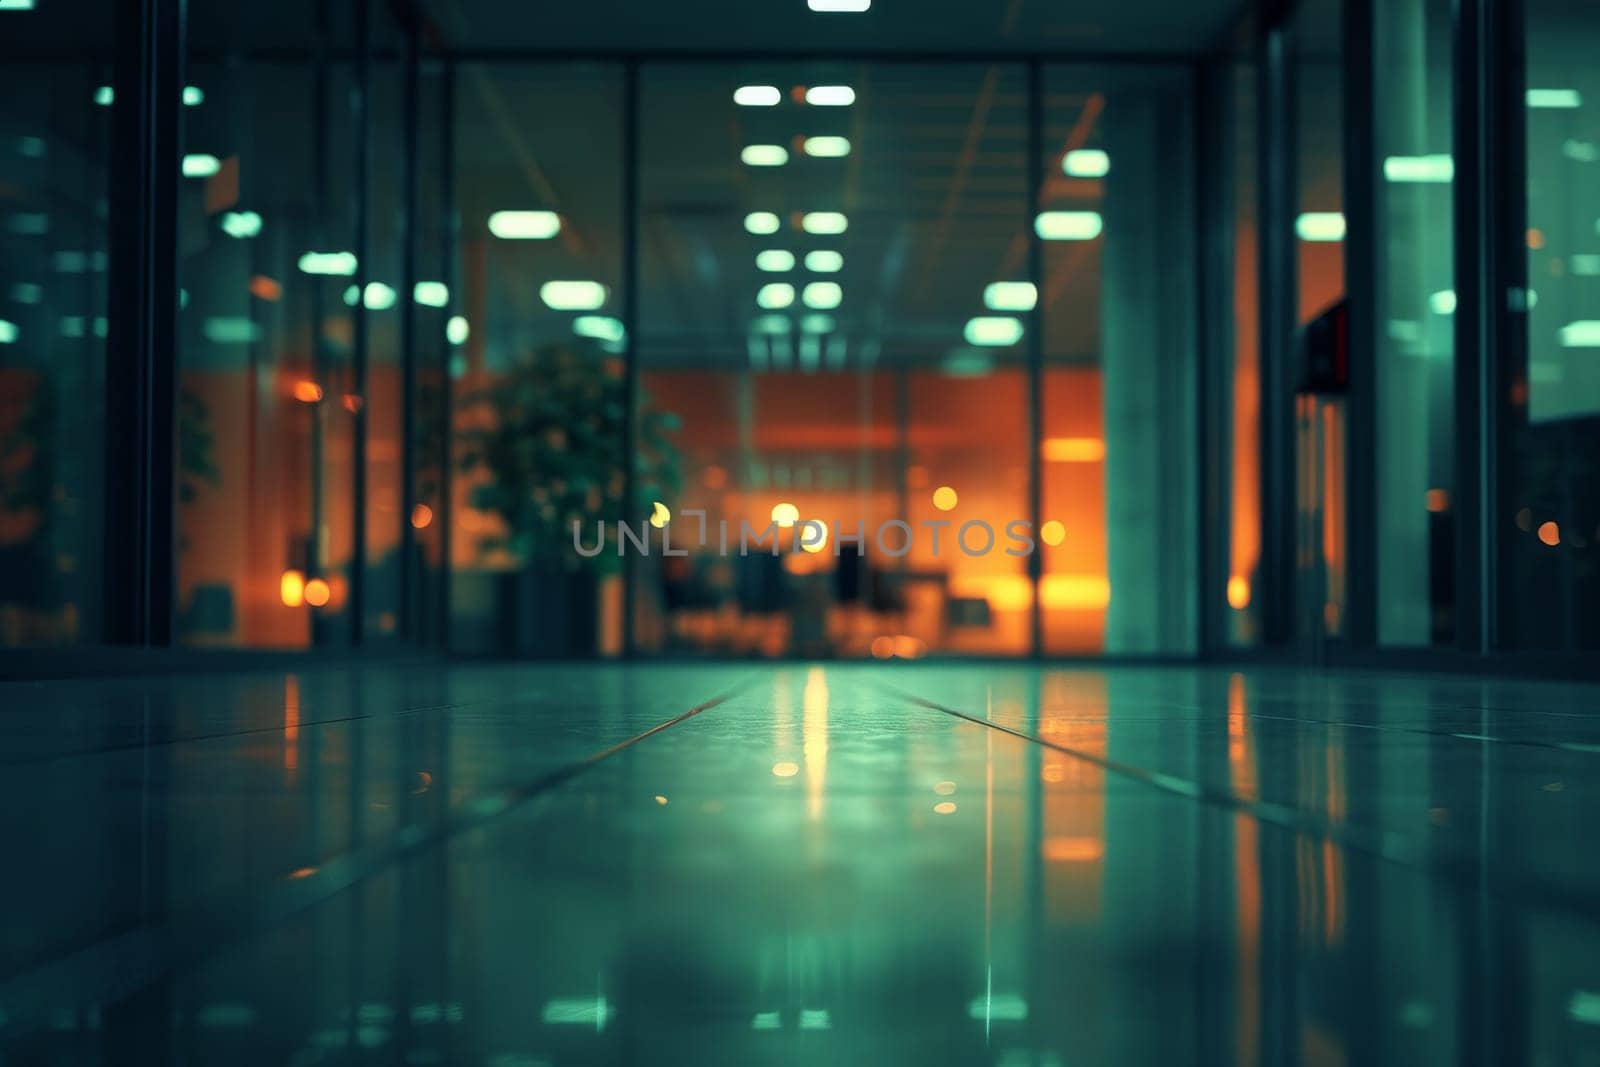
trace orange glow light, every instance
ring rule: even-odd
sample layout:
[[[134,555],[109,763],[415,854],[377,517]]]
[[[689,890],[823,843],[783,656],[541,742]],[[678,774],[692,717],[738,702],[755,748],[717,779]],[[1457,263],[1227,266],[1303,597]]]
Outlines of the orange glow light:
[[[1528,228],[1526,237],[1528,248],[1536,250],[1544,247],[1545,241],[1542,231],[1537,228]]]
[[[282,297],[282,287],[280,283],[268,276],[259,274],[253,276],[249,282],[248,289],[250,293],[259,299],[269,302],[276,302]]]
[[[1040,527],[1040,538],[1047,546],[1058,546],[1064,542],[1066,535],[1065,525],[1056,520],[1048,520]]]
[[[1090,463],[1103,461],[1105,454],[1105,442],[1099,438],[1081,437],[1046,438],[1041,445],[1041,456],[1048,462],[1067,463]]]
[[[1109,581],[1104,575],[1086,574],[1053,574],[1044,576],[1041,580],[1041,597],[1044,607],[1051,609],[1078,610],[1105,610],[1109,605],[1111,594]]]
[[[316,382],[308,380],[300,380],[293,385],[293,395],[295,399],[304,403],[318,403],[323,397],[323,390]]]
[[[1251,598],[1251,587],[1248,579],[1240,575],[1233,575],[1228,580],[1226,593],[1229,606],[1236,610],[1243,610],[1249,606]]]
[[[315,578],[305,583],[303,594],[304,602],[314,607],[320,607],[326,605],[329,601],[331,593],[329,585],[324,579]]]
[[[893,640],[893,654],[897,657],[907,659],[916,659],[925,654],[926,646],[924,642],[914,637],[907,635],[898,635]]]
[[[1042,849],[1044,859],[1050,862],[1093,862],[1101,859],[1104,853],[1104,844],[1099,838],[1080,836],[1052,836],[1045,839]]]
[[[945,815],[955,813],[957,809],[956,803],[951,801],[945,801],[936,804],[933,809],[936,814]]]
[[[430,525],[433,519],[433,511],[427,504],[419,503],[412,508],[411,523],[415,529],[425,529]]]
[[[1449,509],[1449,494],[1447,490],[1440,488],[1428,489],[1426,496],[1426,509],[1431,513],[1443,513]]]
[[[1539,526],[1537,533],[1539,540],[1547,546],[1557,546],[1560,542],[1560,533],[1558,524],[1553,521],[1546,521]]]
[[[880,635],[871,642],[870,649],[872,656],[879,659],[888,659],[894,655],[894,638],[886,635]]]
[[[794,526],[799,519],[799,510],[793,503],[781,502],[772,508],[770,515],[772,521],[782,528],[788,528]]]
[[[280,579],[280,599],[285,606],[292,607],[298,607],[302,605],[305,599],[305,580],[303,574],[297,570],[291,569],[284,571]]]
[[[958,496],[955,490],[949,486],[939,486],[932,495],[932,502],[937,509],[943,511],[951,511],[957,506]]]
[[[774,764],[772,768],[772,772],[774,776],[782,778],[787,778],[795,776],[799,771],[799,767],[797,763],[790,761],[781,761]]]
[[[725,487],[727,480],[727,473],[725,469],[719,466],[709,466],[702,472],[702,481],[707,488],[714,489],[721,489]]]
[[[353,394],[345,394],[342,399],[342,403],[345,410],[353,414],[359,413],[363,405],[363,400],[359,395]]]

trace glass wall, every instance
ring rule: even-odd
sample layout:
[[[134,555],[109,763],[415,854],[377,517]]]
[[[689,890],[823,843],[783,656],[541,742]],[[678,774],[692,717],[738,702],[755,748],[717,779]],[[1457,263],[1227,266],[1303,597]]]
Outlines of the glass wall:
[[[1125,70],[1049,67],[1045,77],[1043,175],[1035,226],[1043,245],[1043,430],[1041,439],[1043,572],[1039,588],[1047,652],[1171,653],[1193,650],[1197,627],[1197,467],[1193,460],[1199,355],[1194,319],[1194,216],[1189,73],[1181,68]]]
[[[1034,299],[1027,266],[1026,71],[1019,66],[661,64],[642,73],[639,356],[642,436],[669,414],[679,428],[669,450],[683,476],[670,533],[689,556],[641,560],[637,631],[640,647],[655,651],[914,657],[932,651],[1026,654],[1030,647],[1031,582],[1006,523],[1028,520],[1026,321]],[[776,557],[763,545],[743,554],[738,537],[747,523],[756,535],[773,523],[785,545]],[[799,531],[814,551],[790,550]],[[732,548],[720,548],[725,523]]]
[[[463,64],[456,70],[454,136],[460,233],[456,311],[445,327],[456,354],[452,360],[451,647],[464,651],[521,655],[614,655],[621,651],[623,599],[619,559],[612,553],[586,560],[573,551],[572,523],[610,522],[623,517],[625,396],[622,263],[623,73],[613,64]],[[640,498],[660,496],[641,484]]]
[[[1378,576],[1378,637],[1380,644],[1413,646],[1453,642],[1454,533],[1454,315],[1456,304],[1453,257],[1453,64],[1449,0],[1380,0],[1374,5],[1375,157],[1382,169],[1377,205],[1376,351]]]
[[[1341,0],[1304,0],[1292,20],[1296,98],[1295,140],[1297,320],[1302,327],[1296,354],[1298,363],[1307,339],[1303,328],[1341,303],[1345,296],[1343,149],[1344,104]],[[1303,390],[1296,398],[1298,631],[1311,638],[1336,637],[1342,632],[1345,591],[1345,411],[1342,397]]]
[[[0,224],[0,646],[92,643],[99,640],[103,512],[108,240],[107,209],[112,103],[110,80],[112,4],[100,1],[65,9],[0,11]]]
[[[1600,70],[1593,58],[1600,43],[1600,10],[1580,0],[1526,0],[1526,290],[1512,293],[1513,322],[1526,325],[1526,365],[1503,364],[1504,469],[1499,472],[1497,532],[1502,541],[1500,588],[1502,642],[1510,647],[1553,650],[1589,650],[1600,647],[1600,622],[1593,608],[1600,585],[1600,361],[1595,356],[1600,346]]]

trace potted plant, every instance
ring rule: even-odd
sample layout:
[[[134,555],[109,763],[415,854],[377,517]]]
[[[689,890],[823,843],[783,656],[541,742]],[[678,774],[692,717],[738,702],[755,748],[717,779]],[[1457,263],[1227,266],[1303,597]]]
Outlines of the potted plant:
[[[671,439],[679,420],[640,394],[635,426],[634,499],[624,502],[626,393],[622,362],[598,349],[553,345],[535,349],[506,372],[463,398],[459,467],[482,478],[469,494],[472,507],[498,516],[504,534],[480,541],[480,551],[512,562],[496,581],[496,622],[500,651],[520,655],[584,656],[597,651],[599,582],[620,570],[621,561],[615,551],[584,558],[572,550],[573,522],[580,523],[590,544],[595,523],[637,522],[650,514],[654,501],[674,497],[681,485],[677,450]]]

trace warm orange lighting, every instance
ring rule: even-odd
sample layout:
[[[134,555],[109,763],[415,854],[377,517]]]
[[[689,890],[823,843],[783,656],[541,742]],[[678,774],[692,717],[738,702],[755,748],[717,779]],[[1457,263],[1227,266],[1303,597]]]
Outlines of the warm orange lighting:
[[[280,283],[265,275],[258,274],[252,277],[249,282],[248,289],[251,294],[259,299],[269,302],[276,302],[282,297],[282,287]]]
[[[896,657],[906,659],[915,659],[925,655],[926,647],[924,641],[908,635],[898,635],[893,640],[893,653]]]
[[[957,806],[955,802],[949,801],[944,801],[934,805],[933,809],[936,814],[943,815],[951,814],[957,812]]]
[[[774,764],[772,768],[772,774],[777,777],[782,778],[787,778],[795,776],[799,771],[799,767],[797,763],[790,761],[781,761]]]
[[[667,797],[663,795],[655,795],[654,799],[657,804],[661,806],[666,806],[669,802]]]
[[[946,796],[952,795],[956,790],[956,782],[945,780],[935,784],[934,789],[937,795]]]
[[[314,578],[304,584],[304,602],[314,607],[322,607],[330,601],[331,591],[329,585],[324,579]]]
[[[433,520],[433,509],[426,504],[418,503],[413,509],[411,516],[411,524],[416,529],[426,529]]]
[[[283,572],[280,581],[280,599],[285,606],[292,607],[298,607],[303,604],[305,597],[305,582],[304,575],[298,570],[291,569]]]
[[[1526,236],[1527,244],[1528,248],[1536,250],[1544,247],[1545,241],[1544,236],[1541,230],[1537,228],[1528,228]]]
[[[957,506],[958,496],[955,490],[949,486],[939,486],[932,495],[932,502],[937,509],[943,511],[951,511]]]
[[[793,503],[781,502],[772,508],[770,515],[772,521],[782,528],[788,528],[794,526],[799,518],[799,510]]]
[[[293,385],[293,395],[295,399],[304,403],[315,403],[320,401],[324,395],[321,386],[311,380],[300,380]]]
[[[1041,579],[1041,598],[1044,608],[1062,610],[1104,610],[1109,606],[1111,591],[1108,579],[1104,575],[1084,574],[1049,574]]]
[[[870,646],[871,655],[875,658],[882,659],[891,658],[894,654],[894,639],[886,635],[881,635],[873,639]]]
[[[665,504],[655,500],[649,521],[650,525],[658,529],[664,528],[671,520],[671,511]]]
[[[289,879],[294,880],[302,879],[316,873],[317,867],[308,866],[299,868],[291,872],[288,876]]]
[[[929,475],[926,467],[921,465],[912,465],[906,469],[906,482],[908,487],[912,489],[921,489],[926,487],[929,479]]]
[[[1249,606],[1251,599],[1251,588],[1249,580],[1245,577],[1240,575],[1233,575],[1228,579],[1226,593],[1228,605],[1235,610],[1243,610]]]
[[[1425,496],[1426,508],[1430,513],[1443,513],[1449,509],[1449,494],[1447,490],[1440,488],[1432,488],[1427,491]]]
[[[363,399],[359,395],[346,393],[342,399],[342,404],[345,410],[353,414],[359,413],[363,406]]]
[[[1045,838],[1042,848],[1043,857],[1046,861],[1067,863],[1080,862],[1092,862],[1102,859],[1104,852],[1104,845],[1101,839],[1095,837],[1075,836],[1053,836]]]
[[[1546,521],[1538,527],[1537,535],[1540,541],[1548,546],[1557,546],[1560,542],[1560,533],[1558,524],[1553,521]]]
[[[1102,439],[1087,437],[1046,438],[1041,445],[1041,455],[1047,462],[1070,463],[1089,463],[1102,461],[1105,456],[1105,444]]]
[[[1048,520],[1040,527],[1040,538],[1047,546],[1058,546],[1064,542],[1066,535],[1066,529],[1063,523],[1057,520]]]
[[[703,484],[709,489],[721,489],[725,487],[727,480],[727,473],[725,469],[719,466],[709,466],[702,473]]]

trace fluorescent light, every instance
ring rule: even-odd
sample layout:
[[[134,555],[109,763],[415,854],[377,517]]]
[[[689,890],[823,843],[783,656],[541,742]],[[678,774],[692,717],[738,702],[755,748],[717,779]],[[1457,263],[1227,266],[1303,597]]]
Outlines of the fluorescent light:
[[[99,86],[95,91],[93,99],[94,103],[99,106],[111,106],[114,101],[114,90],[110,85]]]
[[[488,219],[488,228],[492,235],[502,239],[530,239],[539,240],[553,238],[561,229],[560,217],[554,212],[545,210],[503,210],[492,213]]]
[[[220,161],[213,155],[201,153],[184,155],[182,162],[182,173],[185,178],[205,178],[215,175],[220,169]]]
[[[734,102],[740,106],[753,107],[775,106],[781,102],[782,95],[778,87],[767,85],[746,85],[737,89],[734,94]]]
[[[1562,149],[1563,155],[1577,162],[1586,163],[1592,163],[1600,160],[1600,147],[1593,141],[1587,141],[1574,138],[1569,138],[1563,142]]]
[[[223,214],[219,221],[220,228],[229,236],[239,239],[253,238],[260,233],[262,226],[262,217],[255,211],[231,211]]]
[[[757,299],[758,306],[765,309],[780,309],[789,307],[793,303],[795,295],[794,287],[787,283],[770,283],[762,286],[758,292]]]
[[[542,1019],[545,1024],[563,1024],[592,1025],[597,1031],[604,1029],[610,1014],[608,1002],[603,997],[592,997],[554,998],[543,1005]]]
[[[774,335],[787,334],[790,330],[790,322],[787,316],[776,314],[767,314],[759,317],[753,321],[751,328],[754,333],[766,335]]]
[[[1045,211],[1036,215],[1035,226],[1036,232],[1042,240],[1091,240],[1101,235],[1103,222],[1099,213],[1091,211]]]
[[[816,273],[832,273],[841,270],[843,262],[842,254],[836,251],[828,250],[817,250],[806,253],[804,262],[806,269]]]
[[[807,155],[818,158],[839,158],[848,155],[850,150],[850,143],[847,138],[840,136],[815,136],[806,138],[803,143],[804,150]]]
[[[260,328],[248,318],[236,317],[217,317],[204,320],[201,333],[210,341],[220,344],[240,344],[251,343],[259,340],[261,333]]]
[[[780,223],[778,216],[773,212],[760,211],[747,214],[744,221],[745,228],[750,234],[765,235],[773,233],[779,229]]]
[[[1037,300],[1037,290],[1032,282],[993,282],[984,288],[984,302],[987,309],[999,311],[1027,311],[1033,309]]]
[[[370,282],[366,284],[364,305],[369,310],[386,310],[394,306],[397,298],[396,290],[386,284],[379,282]],[[345,290],[344,301],[347,306],[354,306],[357,302],[357,286],[351,285]]]
[[[353,252],[342,251],[340,252],[307,252],[298,259],[298,267],[304,273],[320,275],[352,276],[357,270],[357,259]]]
[[[752,144],[744,147],[741,153],[741,160],[745,165],[764,167],[784,165],[788,160],[788,152],[783,146],[770,144]]]
[[[35,5],[35,0],[0,0],[0,11],[22,11],[33,10]]]
[[[414,284],[413,297],[415,302],[427,306],[439,308],[447,306],[449,299],[449,291],[446,284],[438,281],[419,281]]]
[[[196,86],[188,85],[183,90],[182,97],[183,103],[187,106],[199,106],[204,102],[205,94],[203,90]]]
[[[1594,254],[1575,254],[1569,259],[1573,275],[1584,276],[1600,276],[1600,255]]]
[[[802,292],[802,301],[806,306],[817,309],[832,309],[838,307],[842,300],[842,287],[834,282],[813,282],[806,285]]]
[[[964,331],[965,340],[971,345],[1001,347],[1013,345],[1020,341],[1024,332],[1023,325],[1018,319],[1007,316],[980,316],[969,319]]]
[[[1297,235],[1301,241],[1317,243],[1338,242],[1344,239],[1346,231],[1346,221],[1341,212],[1305,212],[1297,217],[1295,227]]]
[[[18,139],[18,150],[21,155],[27,158],[41,158],[45,155],[47,146],[43,139],[35,136],[24,136]]]
[[[540,289],[540,297],[546,305],[555,310],[595,310],[604,305],[608,295],[607,287],[597,282],[585,280],[563,280],[544,283]]]
[[[19,335],[19,330],[16,324],[6,320],[0,319],[0,344],[11,344],[16,343]]]
[[[1545,109],[1575,109],[1581,107],[1581,97],[1576,89],[1527,89],[1526,94],[1526,106],[1530,108]]]
[[[998,1021],[1022,1021],[1028,1017],[1028,1006],[1020,994],[994,993],[973,999],[969,1004],[969,1018]]]
[[[855,102],[855,93],[852,87],[845,85],[823,85],[807,88],[805,95],[806,103],[813,106],[849,106]]]
[[[795,265],[795,257],[792,252],[780,249],[769,249],[759,252],[756,258],[756,264],[759,270],[770,272],[786,272],[792,270]]]
[[[1064,154],[1062,165],[1063,172],[1068,176],[1082,178],[1096,178],[1103,177],[1109,172],[1110,164],[1109,156],[1105,151],[1097,149],[1075,149]]]
[[[1449,183],[1453,178],[1453,158],[1447,154],[1433,154],[1421,156],[1393,156],[1385,158],[1383,167],[1386,180],[1398,183]]]
[[[815,312],[801,316],[800,325],[802,332],[814,334],[830,333],[834,330],[836,323],[832,316],[819,312]]]
[[[1430,309],[1437,315],[1450,315],[1454,313],[1457,307],[1457,297],[1455,291],[1446,289],[1432,293],[1429,298]]]
[[[34,283],[24,283],[20,282],[13,284],[10,290],[10,298],[17,303],[33,305],[38,304],[42,301],[43,287]]]
[[[453,345],[463,345],[469,339],[470,331],[468,320],[464,316],[456,315],[449,319],[446,326],[446,337],[448,342]]]
[[[980,349],[970,348],[954,349],[946,355],[940,365],[941,375],[948,377],[981,377],[987,375],[993,368],[993,360],[991,356]]]
[[[1559,334],[1561,346],[1574,348],[1579,347],[1589,348],[1600,347],[1600,320],[1579,320],[1562,327]]]
[[[82,251],[68,250],[60,250],[53,253],[52,258],[52,265],[55,272],[60,273],[84,273],[89,269],[90,257]]]
[[[871,5],[871,0],[807,0],[810,10],[822,13],[859,13],[867,11]]]
[[[844,214],[837,212],[809,212],[802,216],[802,229],[808,233],[823,235],[834,235],[842,233],[847,229],[848,221]]]
[[[47,234],[49,230],[49,214],[41,212],[21,212],[13,214],[8,220],[7,227],[9,232],[20,235],[35,236]]]
[[[610,343],[619,343],[625,338],[625,328],[621,321],[610,316],[582,315],[574,319],[573,328],[576,335]]]

